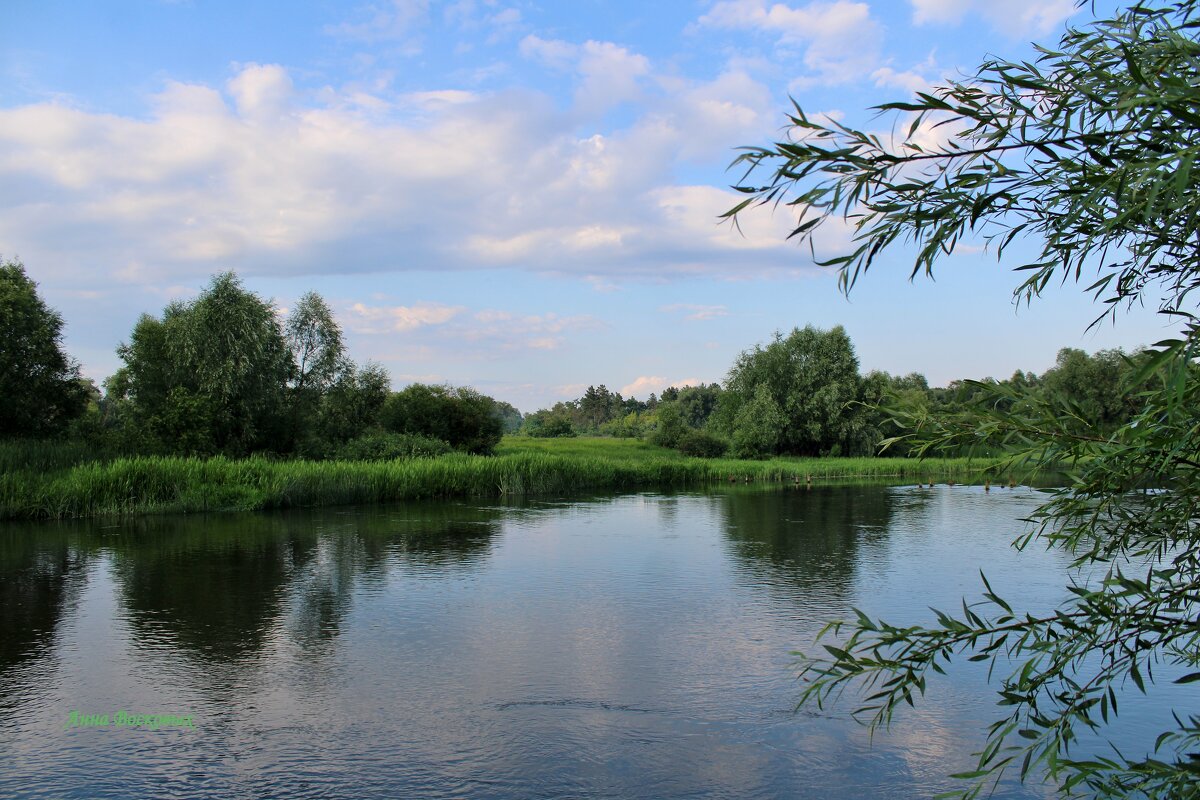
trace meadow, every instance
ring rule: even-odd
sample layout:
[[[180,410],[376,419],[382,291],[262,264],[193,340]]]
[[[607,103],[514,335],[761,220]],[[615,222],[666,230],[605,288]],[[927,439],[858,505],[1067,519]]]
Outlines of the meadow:
[[[381,503],[428,498],[538,496],[563,496],[594,491],[695,488],[717,484],[806,485],[810,482],[851,479],[926,482],[999,480],[997,461],[973,459],[827,458],[778,458],[760,461],[691,458],[638,440],[598,438],[542,439],[506,437],[492,457],[459,454],[391,461],[330,461],[165,457],[98,457],[70,444],[34,446],[14,444],[0,446],[0,519],[73,518],[119,515],[263,510],[281,508]]]

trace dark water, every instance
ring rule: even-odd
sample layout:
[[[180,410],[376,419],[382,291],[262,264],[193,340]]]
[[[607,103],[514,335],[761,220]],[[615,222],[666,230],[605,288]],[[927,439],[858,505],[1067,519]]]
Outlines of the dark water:
[[[0,528],[0,797],[585,797],[675,798],[698,797],[925,798],[955,785],[945,775],[969,767],[983,726],[998,715],[981,670],[960,669],[931,685],[933,696],[873,739],[841,709],[793,712],[798,693],[792,651],[807,646],[822,623],[857,606],[896,621],[929,621],[929,605],[956,608],[962,595],[976,595],[981,566],[999,592],[1038,609],[1064,597],[1066,558],[1038,550],[1019,553],[1007,547],[1038,498],[1025,489],[857,487],[699,495],[631,495],[577,502],[488,505],[463,503]],[[1122,716],[1122,734],[1135,738],[1159,725],[1167,710],[1149,703]],[[149,729],[117,724],[117,712],[191,715],[191,724]],[[1045,787],[1004,784],[997,797],[1047,797]],[[71,712],[109,716],[108,724],[67,728]]]

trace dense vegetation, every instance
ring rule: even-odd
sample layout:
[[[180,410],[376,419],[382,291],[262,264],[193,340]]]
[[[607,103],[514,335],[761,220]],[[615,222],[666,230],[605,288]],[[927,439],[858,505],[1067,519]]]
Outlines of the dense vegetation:
[[[160,317],[143,315],[118,353],[126,364],[105,381],[103,394],[80,374],[59,345],[62,319],[43,304],[20,264],[4,264],[0,279],[7,337],[0,372],[11,400],[0,423],[0,439],[67,438],[95,460],[123,456],[267,457],[313,460],[385,460],[433,456],[451,451],[490,455],[506,432],[544,438],[590,435],[643,439],[693,457],[877,456],[881,440],[902,433],[877,406],[886,397],[932,411],[954,410],[972,403],[980,390],[967,381],[932,390],[922,375],[861,374],[852,342],[841,326],[826,331],[807,326],[741,353],[723,384],[671,387],[643,402],[591,385],[581,398],[524,416],[514,407],[464,387],[414,385],[392,392],[387,372],[379,364],[356,365],[346,354],[341,330],[323,298],[306,293],[283,318],[272,304],[245,289],[233,273],[219,274],[195,300],[168,304]],[[1078,350],[1063,350],[1056,367],[1042,376],[1020,372],[995,386],[1037,387],[1074,408],[1081,426],[1106,429],[1126,419],[1134,409],[1115,388],[1136,363],[1115,350],[1090,356]],[[953,447],[938,450],[940,456],[994,455],[994,449]],[[907,456],[910,446],[900,440],[886,454]],[[36,464],[39,447],[18,447]]]
[[[18,261],[0,263],[0,398],[0,438],[19,436],[46,436],[60,432],[84,411],[89,396],[80,378],[78,365],[66,355],[61,346],[62,318],[46,306],[36,292],[36,284],[28,278],[23,265]]]
[[[388,373],[378,364],[357,365],[346,356],[340,329],[324,299],[312,292],[303,296],[282,323],[274,305],[244,288],[233,273],[220,274],[194,301],[170,303],[159,317],[143,315],[118,353],[126,364],[106,381],[103,395],[82,380],[57,346],[61,319],[41,303],[19,265],[4,266],[4,286],[18,285],[23,310],[3,309],[6,328],[39,330],[40,344],[8,348],[4,357],[21,363],[0,376],[15,383],[10,396],[30,399],[5,407],[13,417],[0,432],[0,438],[42,438],[56,433],[82,445],[96,459],[118,456],[222,456],[238,458],[255,454],[310,459],[342,458],[373,460],[434,455],[451,450],[481,454],[491,453],[506,428],[513,428],[514,408],[466,388],[414,385],[392,393]],[[30,374],[51,376],[39,383],[28,378]],[[36,464],[36,448],[24,448]],[[39,409],[37,419],[24,409]]]
[[[724,383],[670,388],[644,402],[609,391],[604,385],[589,386],[583,397],[526,415],[521,432],[531,437],[548,438],[593,435],[640,438],[696,456],[709,457],[727,454],[739,458],[765,458],[783,455],[818,456],[868,456],[880,453],[880,442],[906,433],[880,405],[937,415],[951,414],[973,407],[995,391],[1007,393],[1001,407],[1053,400],[1068,411],[1080,429],[1103,433],[1132,418],[1137,409],[1136,392],[1126,389],[1145,355],[1108,349],[1091,355],[1072,347],[1059,350],[1055,366],[1040,375],[1019,370],[1007,379],[958,380],[945,387],[931,388],[921,374],[893,375],[878,370],[861,375],[853,344],[841,326],[826,331],[807,326],[741,353]],[[996,455],[1002,448],[955,445],[937,447],[937,456]],[[890,444],[885,455],[904,456],[912,454],[914,446],[903,438]]]
[[[961,242],[982,238],[1003,258],[1014,240],[1033,241],[1032,256],[1018,263],[1018,297],[1033,301],[1052,280],[1083,280],[1102,306],[1097,316],[1117,318],[1124,304],[1153,303],[1180,329],[1176,338],[1160,342],[1129,365],[1106,356],[1087,360],[1069,351],[1040,383],[972,384],[973,400],[950,413],[916,405],[898,409],[897,432],[924,453],[973,441],[1009,453],[1014,463],[1070,463],[1069,483],[1035,512],[1033,539],[1068,552],[1080,570],[1057,609],[1027,611],[997,595],[984,578],[979,601],[936,615],[932,625],[896,624],[864,615],[828,627],[825,651],[805,661],[803,698],[823,702],[855,683],[866,687],[859,714],[877,726],[932,687],[927,681],[957,659],[990,662],[1000,708],[961,795],[984,796],[1006,769],[1046,778],[1066,796],[1200,798],[1200,724],[1192,684],[1200,680],[1200,327],[1194,292],[1200,288],[1200,201],[1193,169],[1200,147],[1200,1],[1135,3],[1066,33],[1034,63],[989,60],[971,77],[884,107],[901,141],[810,117],[797,105],[789,116],[785,141],[744,151],[747,199],[728,214],[756,203],[784,204],[799,215],[792,236],[803,242],[829,220],[851,220],[856,234],[848,252],[830,260],[848,291],[880,259],[915,252],[913,274],[928,273]],[[1104,734],[1153,682],[1159,699],[1174,703],[1173,719],[1156,719],[1140,746],[1104,747]],[[764,185],[748,183],[763,170],[770,174]]]
[[[575,438],[561,441],[510,436],[492,458],[455,453],[375,461],[282,461],[255,456],[243,459],[148,456],[97,461],[70,443],[43,445],[31,453],[18,452],[22,445],[0,442],[0,519],[81,517],[138,513],[185,513],[382,502],[438,497],[569,494],[575,492],[648,488],[669,489],[721,484],[781,484],[807,486],[810,480],[906,478],[922,482],[941,481],[1005,480],[993,462],[963,459],[781,459],[753,461],[687,458],[672,450],[635,440]],[[37,460],[38,470],[22,467],[31,460]]]

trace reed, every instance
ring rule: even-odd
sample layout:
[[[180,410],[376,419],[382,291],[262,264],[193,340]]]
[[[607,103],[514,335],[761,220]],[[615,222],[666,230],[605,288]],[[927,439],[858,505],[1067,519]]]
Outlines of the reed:
[[[980,479],[995,463],[964,459],[925,460],[880,458],[777,459],[762,461],[693,458],[649,452],[595,455],[524,451],[518,447],[493,457],[452,454],[438,457],[379,462],[157,457],[139,457],[80,463],[60,470],[9,470],[0,475],[0,519],[86,517],[151,513],[188,513],[376,503],[428,498],[563,495],[589,491],[697,487],[718,483],[793,484],[832,479]]]

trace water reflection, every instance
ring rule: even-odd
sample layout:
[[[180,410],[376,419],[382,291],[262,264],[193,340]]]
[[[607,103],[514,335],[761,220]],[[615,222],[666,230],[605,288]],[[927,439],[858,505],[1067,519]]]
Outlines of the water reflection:
[[[55,525],[13,525],[0,532],[0,676],[15,670],[21,663],[44,656],[51,645],[67,610],[77,596],[90,559],[89,554],[72,542],[68,532]],[[0,680],[0,702],[19,688],[10,681]]]
[[[863,549],[876,550],[886,537],[896,496],[884,486],[831,487],[827,486],[753,493],[733,492],[724,497],[725,533],[731,543],[731,551],[747,574],[748,580],[768,586],[798,602],[809,606],[816,597],[844,597],[852,588]]]
[[[994,497],[863,487],[753,492],[737,488],[712,494],[642,495],[509,505],[439,503],[266,514],[8,529],[0,536],[0,699],[17,712],[0,715],[0,784],[0,796],[459,797],[926,797],[951,787],[940,776],[971,763],[966,735],[992,719],[989,703],[981,717],[973,686],[944,692],[909,720],[905,735],[875,741],[837,713],[795,715],[794,651],[826,620],[853,605],[883,604],[906,613],[985,563],[1033,594],[1061,585],[1061,564],[1034,552],[1008,568],[1007,541],[977,521],[991,514],[1002,531],[1022,509]],[[197,715],[194,733],[61,729],[68,708],[183,711]],[[1004,787],[998,797],[1029,797],[1029,787]]]

